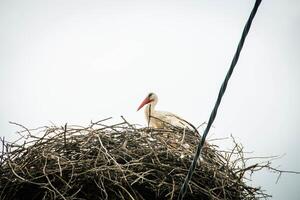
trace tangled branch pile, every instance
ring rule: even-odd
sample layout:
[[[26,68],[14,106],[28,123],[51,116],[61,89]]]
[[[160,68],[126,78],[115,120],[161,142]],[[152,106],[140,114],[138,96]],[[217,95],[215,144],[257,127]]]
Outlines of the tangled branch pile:
[[[139,129],[125,120],[121,123],[109,126],[104,124],[104,120],[94,123],[87,127],[70,126],[60,127],[53,126],[30,130],[24,128],[23,134],[27,135],[26,142],[22,145],[3,143],[4,148],[0,159],[0,199],[4,200],[21,199],[30,199],[34,200],[45,199],[157,199],[176,199],[193,157],[199,137],[193,132],[172,127],[168,130],[162,130],[145,128]],[[192,177],[186,199],[255,199],[269,197],[258,188],[250,187],[245,184],[245,173],[259,170],[261,166],[255,165],[246,167],[242,152],[238,145],[230,152],[219,151],[217,147],[210,144],[206,144],[198,167]],[[234,154],[236,159],[231,159]]]

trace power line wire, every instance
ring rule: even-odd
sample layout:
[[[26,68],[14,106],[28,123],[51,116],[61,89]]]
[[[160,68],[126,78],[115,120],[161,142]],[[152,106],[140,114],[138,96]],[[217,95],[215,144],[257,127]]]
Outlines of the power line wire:
[[[223,96],[226,90],[227,85],[230,78],[239,58],[245,39],[250,29],[252,22],[260,4],[262,0],[256,0],[255,4],[253,8],[245,26],[240,40],[237,49],[235,53],[229,69],[223,82],[219,91],[218,97],[214,107],[212,111],[207,125],[203,135],[199,144],[198,144],[196,152],[194,158],[190,167],[188,173],[182,186],[179,193],[178,200],[183,200],[187,190],[189,181],[191,180],[193,173],[196,167],[197,161],[202,152],[202,148],[205,142],[206,137],[215,118],[216,117],[218,108],[221,102]]]

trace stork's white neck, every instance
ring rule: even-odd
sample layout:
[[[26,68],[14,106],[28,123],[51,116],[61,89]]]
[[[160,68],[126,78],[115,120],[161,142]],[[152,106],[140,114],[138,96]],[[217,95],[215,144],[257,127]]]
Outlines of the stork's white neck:
[[[150,123],[151,116],[154,116],[155,111],[156,101],[155,103],[154,101],[146,105],[144,112],[145,112],[145,117],[147,121],[148,127]]]

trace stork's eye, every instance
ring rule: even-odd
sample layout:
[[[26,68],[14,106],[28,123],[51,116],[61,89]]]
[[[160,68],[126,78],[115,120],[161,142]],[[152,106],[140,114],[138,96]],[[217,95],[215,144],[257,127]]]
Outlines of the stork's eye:
[[[149,93],[148,96],[148,98],[151,98],[153,95],[153,93]]]

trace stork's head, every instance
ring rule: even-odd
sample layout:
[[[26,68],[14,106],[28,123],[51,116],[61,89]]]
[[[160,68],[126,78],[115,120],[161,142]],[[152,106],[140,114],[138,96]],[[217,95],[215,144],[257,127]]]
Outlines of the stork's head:
[[[152,93],[149,93],[140,105],[137,110],[138,111],[144,106],[147,104],[152,103],[150,104],[156,105],[156,104],[158,100],[158,98],[156,94],[151,92]]]

